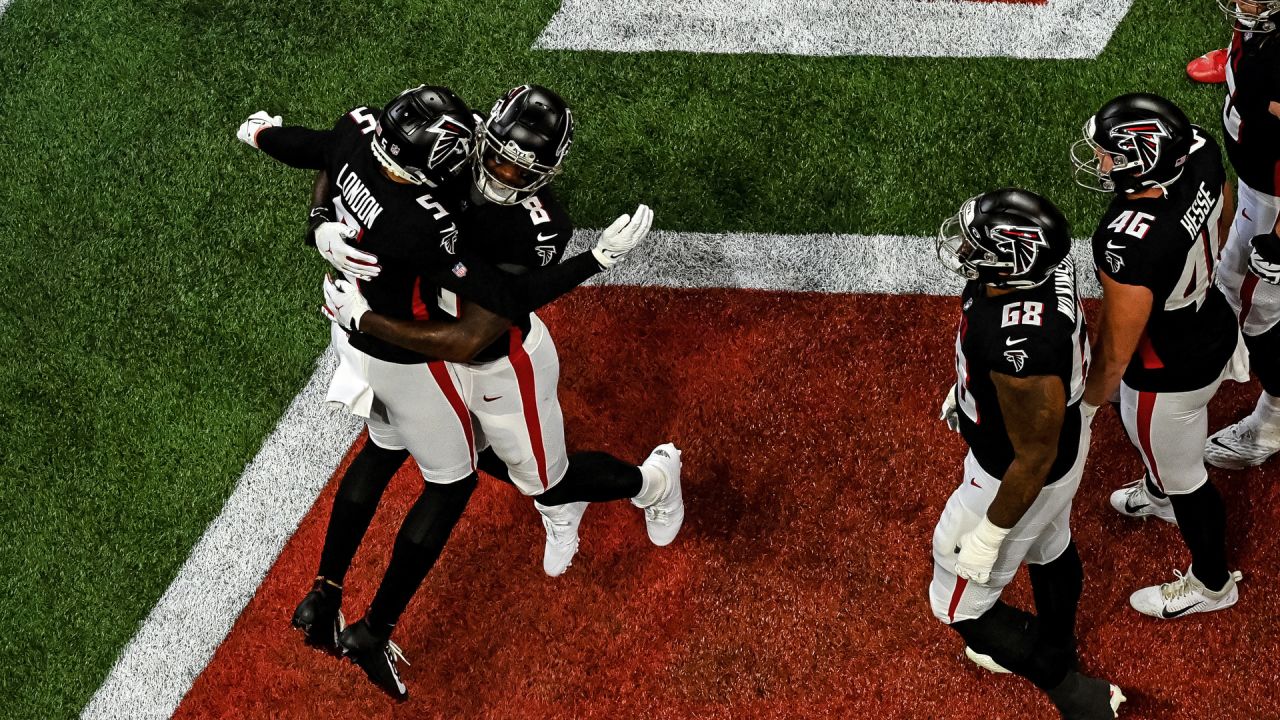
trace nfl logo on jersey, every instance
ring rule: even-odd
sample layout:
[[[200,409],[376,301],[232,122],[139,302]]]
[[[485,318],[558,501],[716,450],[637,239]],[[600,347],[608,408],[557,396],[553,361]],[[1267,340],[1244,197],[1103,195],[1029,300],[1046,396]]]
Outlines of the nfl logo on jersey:
[[[459,278],[464,278],[467,274],[467,269],[463,263],[459,262],[451,269],[454,275]]]

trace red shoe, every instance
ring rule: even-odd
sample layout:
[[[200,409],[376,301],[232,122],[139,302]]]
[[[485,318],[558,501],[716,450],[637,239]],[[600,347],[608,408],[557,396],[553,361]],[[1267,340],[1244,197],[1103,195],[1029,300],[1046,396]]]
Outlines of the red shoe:
[[[1224,49],[1218,49],[1205,54],[1191,61],[1187,66],[1187,74],[1193,81],[1209,84],[1219,84],[1225,82],[1226,65],[1228,51]]]

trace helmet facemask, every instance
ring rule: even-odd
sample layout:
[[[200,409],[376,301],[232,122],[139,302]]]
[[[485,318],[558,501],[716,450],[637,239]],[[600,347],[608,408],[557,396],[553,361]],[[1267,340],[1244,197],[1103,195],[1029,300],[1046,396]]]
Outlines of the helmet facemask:
[[[537,161],[534,153],[523,149],[513,140],[502,142],[491,130],[492,118],[481,125],[478,142],[474,144],[472,162],[475,185],[486,200],[501,205],[515,205],[530,197],[553,180],[562,170],[562,164],[548,165]],[[491,163],[501,163],[515,166],[526,181],[522,184],[513,184],[500,178],[490,166]]]
[[[1235,28],[1243,32],[1256,33],[1269,33],[1275,30],[1277,25],[1275,18],[1280,12],[1280,0],[1257,0],[1248,4],[1258,7],[1256,12],[1247,12],[1242,10],[1236,0],[1217,0],[1219,8],[1227,18],[1233,22]]]
[[[948,270],[969,281],[977,280],[979,275],[977,263],[980,259],[990,261],[995,259],[993,254],[985,252],[971,241],[965,230],[966,224],[962,217],[964,210],[941,223],[935,242],[937,257]]]

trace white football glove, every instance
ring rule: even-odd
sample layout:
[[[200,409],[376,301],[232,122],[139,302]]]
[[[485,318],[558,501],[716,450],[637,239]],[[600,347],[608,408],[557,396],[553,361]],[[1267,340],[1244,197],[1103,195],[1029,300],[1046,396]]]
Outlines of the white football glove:
[[[953,384],[946,395],[940,414],[939,419],[943,421],[952,432],[959,432],[959,414],[958,403],[956,399],[956,388]]]
[[[992,569],[998,557],[1000,547],[1010,530],[996,526],[985,517],[975,529],[960,537],[955,570],[958,577],[984,585],[990,581]]]
[[[326,274],[323,286],[325,298],[325,304],[320,311],[332,322],[349,332],[359,331],[359,322],[363,315],[370,310],[369,304],[360,292],[356,283],[343,279],[334,281]]]
[[[592,252],[602,268],[607,270],[624,258],[631,250],[645,238],[652,226],[653,212],[648,206],[640,204],[633,215],[623,215],[616,219],[602,234]]]
[[[239,126],[236,135],[239,140],[255,148],[259,147],[257,143],[257,134],[262,130],[269,127],[278,127],[282,125],[282,116],[270,116],[266,111],[258,111],[250,115],[246,121]]]
[[[340,272],[351,278],[368,281],[378,276],[381,270],[376,256],[359,250],[349,245],[345,242],[358,236],[358,231],[342,223],[334,222],[326,222],[317,226],[315,232],[316,248],[324,259]]]

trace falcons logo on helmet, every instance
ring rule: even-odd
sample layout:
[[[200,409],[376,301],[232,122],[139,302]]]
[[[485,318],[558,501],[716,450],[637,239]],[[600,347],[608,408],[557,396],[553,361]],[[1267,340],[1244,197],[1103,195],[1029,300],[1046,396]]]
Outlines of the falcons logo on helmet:
[[[1041,248],[1048,248],[1048,243],[1041,228],[1033,226],[1024,227],[1020,226],[996,225],[989,230],[990,239],[995,242],[997,251],[1013,259],[1013,275],[1020,275],[1029,271],[1033,266]]]
[[[1144,174],[1154,168],[1160,157],[1163,146],[1161,140],[1171,137],[1162,122],[1157,119],[1152,119],[1123,124],[1115,127],[1110,132],[1111,137],[1115,139],[1120,150],[1130,153],[1135,153],[1140,164],[1140,174]]]
[[[439,118],[425,130],[437,136],[428,157],[428,168],[434,169],[442,165],[451,157],[457,155],[465,157],[470,153],[472,136],[465,126],[455,121],[446,115]]]

